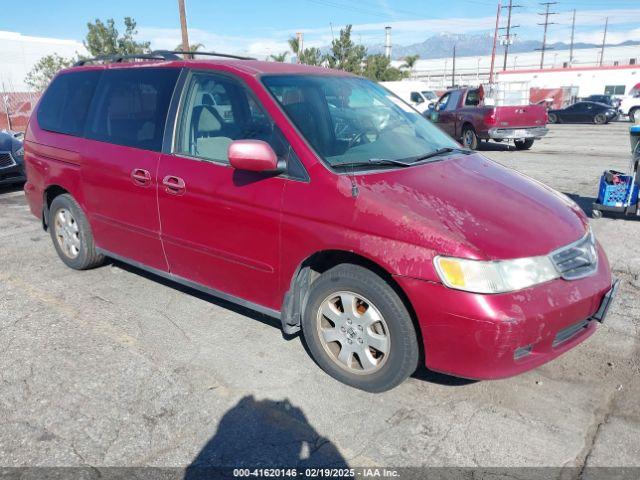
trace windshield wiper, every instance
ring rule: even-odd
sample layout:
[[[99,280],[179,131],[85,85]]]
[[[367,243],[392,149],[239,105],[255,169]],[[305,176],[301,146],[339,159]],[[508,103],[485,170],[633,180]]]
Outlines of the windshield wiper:
[[[408,167],[412,165],[412,163],[408,163],[399,160],[387,159],[372,158],[364,161],[359,161],[343,163],[338,163],[331,166],[336,167],[359,167],[382,166],[397,166]]]
[[[468,149],[451,147],[444,147],[420,156],[412,158],[412,164],[420,163],[448,153],[452,153],[454,152],[469,155],[473,153],[473,151]]]

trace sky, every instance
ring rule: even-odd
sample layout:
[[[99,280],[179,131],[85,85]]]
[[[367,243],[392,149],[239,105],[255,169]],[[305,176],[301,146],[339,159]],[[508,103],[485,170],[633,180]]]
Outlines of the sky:
[[[384,26],[391,25],[394,44],[408,45],[421,42],[433,35],[444,33],[480,33],[490,35],[494,28],[497,0],[334,0],[185,0],[191,43],[202,43],[207,50],[261,56],[288,50],[287,38],[303,31],[305,46],[326,46],[345,24],[353,24],[354,40],[370,45],[384,43]],[[82,41],[86,33],[86,23],[96,18],[115,18],[120,26],[125,15],[133,17],[138,23],[139,39],[152,41],[152,48],[173,49],[180,43],[180,36],[177,0],[47,0],[28,0],[8,15],[0,15],[0,29],[27,35]],[[609,17],[608,43],[617,43],[627,40],[640,40],[640,0],[557,0],[550,10],[558,13],[550,19],[557,24],[549,26],[548,41],[569,41],[572,10],[576,9],[576,41],[598,43],[602,41],[605,17]],[[513,23],[520,26],[514,30],[520,39],[542,39],[542,27],[536,24],[544,18],[537,13],[544,10],[537,0],[513,0],[522,7],[513,10]]]

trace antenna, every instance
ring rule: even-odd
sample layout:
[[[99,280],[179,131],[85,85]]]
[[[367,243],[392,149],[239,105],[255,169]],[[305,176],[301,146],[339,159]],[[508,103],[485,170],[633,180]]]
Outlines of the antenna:
[[[550,6],[559,3],[557,2],[544,2],[539,4],[546,7],[545,13],[537,13],[545,17],[544,23],[538,23],[538,25],[544,25],[544,30],[542,48],[535,50],[541,51],[541,56],[540,69],[544,69],[544,61],[545,51],[552,48],[547,47],[546,43],[548,26],[556,23],[552,22],[549,22],[549,16],[558,14],[555,12],[550,12]]]

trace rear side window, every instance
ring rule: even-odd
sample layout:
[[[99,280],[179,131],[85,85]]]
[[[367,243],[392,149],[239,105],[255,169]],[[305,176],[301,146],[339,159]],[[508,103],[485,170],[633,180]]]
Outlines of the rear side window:
[[[54,132],[77,136],[82,136],[88,111],[99,79],[102,73],[101,71],[85,71],[62,74],[56,77],[46,91],[38,108],[37,119],[40,128]]]
[[[179,69],[131,68],[109,70],[105,71],[98,85],[95,95],[95,99],[90,112],[86,133],[86,137],[94,140],[159,152],[161,149],[167,113],[174,87],[179,73]]]

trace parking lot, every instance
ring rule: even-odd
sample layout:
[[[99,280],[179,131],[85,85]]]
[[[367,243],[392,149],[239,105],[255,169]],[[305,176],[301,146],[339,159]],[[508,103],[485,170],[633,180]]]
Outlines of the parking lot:
[[[0,427],[0,466],[186,466],[194,462],[235,465],[431,466],[549,466],[581,469],[586,466],[640,466],[640,221],[607,217],[592,221],[594,231],[607,252],[615,275],[625,280],[606,323],[588,341],[551,363],[524,375],[500,381],[470,382],[422,370],[393,391],[375,395],[344,386],[323,373],[308,356],[299,337],[283,340],[278,322],[116,262],[88,272],[73,271],[59,262],[48,235],[29,212],[20,189],[0,190]],[[597,194],[598,178],[604,169],[626,170],[629,157],[628,122],[605,125],[550,125],[551,133],[527,152],[516,152],[503,144],[482,145],[483,154],[566,193],[587,210]]]

